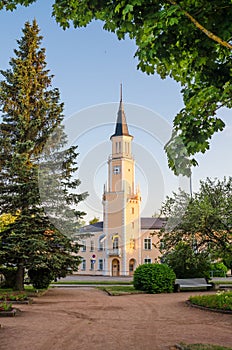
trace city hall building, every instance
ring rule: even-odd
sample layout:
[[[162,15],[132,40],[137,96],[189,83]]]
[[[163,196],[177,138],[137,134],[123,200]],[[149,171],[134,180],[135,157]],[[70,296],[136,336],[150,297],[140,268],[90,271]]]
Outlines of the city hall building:
[[[102,199],[103,207],[103,221],[82,227],[78,235],[80,245],[82,245],[79,254],[82,258],[82,262],[79,269],[78,274],[112,276],[127,276],[132,275],[136,267],[141,264],[156,262],[159,260],[159,250],[154,246],[158,242],[157,233],[165,224],[165,220],[161,218],[144,217],[140,217],[141,195],[139,188],[135,183],[135,161],[132,155],[133,136],[129,132],[124,109],[121,91],[121,95],[115,130],[113,134],[110,138],[112,145],[112,153],[109,157],[108,162],[108,178],[107,185],[105,185]]]

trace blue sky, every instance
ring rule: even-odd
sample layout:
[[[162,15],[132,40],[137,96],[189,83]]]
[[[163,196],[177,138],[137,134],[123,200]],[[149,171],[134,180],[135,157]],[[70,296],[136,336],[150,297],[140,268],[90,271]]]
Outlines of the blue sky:
[[[157,76],[149,76],[137,70],[134,55],[136,47],[133,41],[129,40],[119,41],[114,34],[104,31],[100,22],[91,23],[87,28],[62,30],[51,16],[52,9],[50,0],[39,0],[28,8],[20,7],[14,12],[0,11],[0,69],[6,69],[10,58],[13,54],[13,49],[17,47],[16,40],[22,36],[21,30],[26,21],[36,19],[44,37],[42,46],[46,48],[46,52],[48,67],[54,76],[53,86],[59,88],[61,95],[61,99],[65,105],[65,116],[75,131],[75,138],[74,142],[78,144],[80,155],[78,161],[82,185],[81,190],[89,190],[89,196],[83,208],[88,214],[86,220],[90,219],[95,215],[101,218],[101,197],[103,185],[107,178],[107,158],[111,151],[109,137],[113,133],[117,112],[119,97],[119,85],[123,82],[123,97],[125,104],[125,109],[130,131],[134,136],[134,155],[137,162],[136,171],[137,179],[141,186],[143,200],[142,215],[146,217],[158,211],[165,196],[178,189],[183,183],[182,179],[176,178],[168,168],[165,154],[163,150],[164,142],[168,140],[174,115],[183,107],[179,85],[170,79],[162,80]],[[198,189],[200,179],[228,176],[232,173],[231,151],[232,147],[232,124],[231,111],[224,109],[218,113],[227,125],[226,129],[213,137],[210,151],[196,157],[199,163],[199,167],[193,169],[193,191]]]

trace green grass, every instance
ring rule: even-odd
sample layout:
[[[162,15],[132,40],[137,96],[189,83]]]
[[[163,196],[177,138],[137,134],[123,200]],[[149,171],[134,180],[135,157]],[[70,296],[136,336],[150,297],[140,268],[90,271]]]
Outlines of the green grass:
[[[209,295],[193,296],[189,298],[190,303],[200,306],[202,306],[213,309],[220,310],[232,311],[232,292],[219,292],[216,294]]]
[[[68,285],[131,285],[132,283],[133,282],[129,282],[125,281],[126,282],[120,281],[63,281],[59,281],[57,282],[52,282],[53,285],[67,284]]]
[[[24,285],[24,291],[16,291],[10,288],[0,288],[0,299],[4,299],[4,297],[7,293],[7,295],[22,296],[22,294],[28,297],[33,297],[43,295],[46,291],[46,289],[37,290],[31,286],[26,285],[25,287]]]
[[[183,350],[232,350],[232,348],[230,348],[222,346],[206,344],[182,344],[181,342],[180,347],[180,349]]]
[[[130,285],[126,286],[112,286],[102,287],[98,287],[98,289],[105,291],[109,294],[113,296],[119,295],[134,294],[141,294],[145,292],[137,290],[132,286],[128,286]]]

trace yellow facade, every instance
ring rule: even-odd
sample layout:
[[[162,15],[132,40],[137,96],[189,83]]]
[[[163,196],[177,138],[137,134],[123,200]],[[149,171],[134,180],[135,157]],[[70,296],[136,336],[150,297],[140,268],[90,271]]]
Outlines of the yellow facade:
[[[104,189],[103,198],[103,222],[101,222],[83,227],[80,231],[80,236],[83,242],[83,246],[80,253],[83,259],[82,265],[79,274],[85,274],[115,276],[125,276],[132,275],[136,267],[141,264],[158,261],[159,256],[159,252],[154,246],[157,241],[157,235],[154,233],[161,228],[164,222],[162,220],[153,218],[141,218],[140,214],[141,196],[139,188],[135,186],[135,162],[132,155],[132,145],[133,137],[129,133],[124,110],[122,99],[120,102],[115,132],[110,139],[112,143],[112,153],[109,157],[108,162],[108,182]]]

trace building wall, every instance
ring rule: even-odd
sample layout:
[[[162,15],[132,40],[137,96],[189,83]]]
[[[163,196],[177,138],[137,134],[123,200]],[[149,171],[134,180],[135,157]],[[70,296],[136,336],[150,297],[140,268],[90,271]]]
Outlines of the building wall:
[[[102,232],[94,232],[90,238],[83,238],[86,244],[84,250],[81,247],[79,254],[85,262],[81,264],[79,269],[78,274],[85,275],[105,275],[109,276],[112,275],[112,263],[114,259],[120,260],[119,261],[121,269],[123,263],[122,256],[122,252],[120,256],[108,256],[108,249],[113,247],[113,245],[106,248],[106,238],[100,245],[99,238],[102,234]],[[152,263],[159,262],[160,254],[159,250],[153,246],[158,243],[158,239],[157,235],[154,235],[155,230],[142,230],[137,238],[134,242],[129,239],[125,248],[127,253],[126,266],[126,274],[128,275],[133,273],[130,270],[130,263],[131,259],[135,259],[135,264],[134,269],[139,265],[144,263],[148,263],[149,260]],[[141,257],[139,261],[139,254],[141,254]]]

